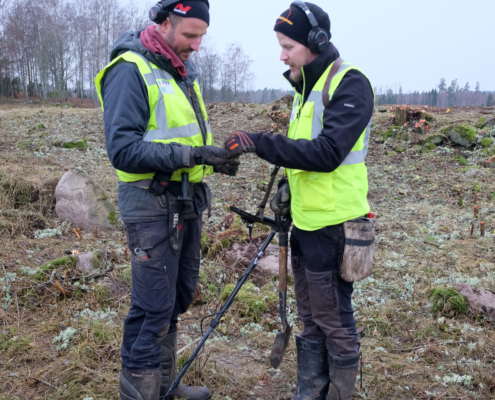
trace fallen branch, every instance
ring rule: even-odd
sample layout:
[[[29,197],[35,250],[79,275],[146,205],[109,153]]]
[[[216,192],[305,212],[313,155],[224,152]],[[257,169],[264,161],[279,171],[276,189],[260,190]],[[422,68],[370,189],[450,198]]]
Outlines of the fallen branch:
[[[27,379],[32,379],[42,383],[58,391],[59,390],[58,387],[55,386],[47,382],[37,378],[31,377],[30,377]]]

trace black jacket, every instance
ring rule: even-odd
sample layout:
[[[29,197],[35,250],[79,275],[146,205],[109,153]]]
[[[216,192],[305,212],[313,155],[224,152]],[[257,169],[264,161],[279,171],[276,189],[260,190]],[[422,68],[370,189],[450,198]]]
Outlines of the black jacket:
[[[256,147],[257,155],[270,163],[283,167],[308,171],[328,173],[334,171],[345,159],[370,121],[374,106],[374,98],[372,89],[367,77],[355,69],[347,72],[335,92],[331,100],[325,108],[323,116],[323,131],[316,139],[311,141],[303,139],[293,140],[281,135],[263,135]],[[305,80],[304,103],[306,101],[314,86],[332,62],[340,56],[338,51],[331,43],[326,51],[311,63],[303,67]],[[288,78],[290,73],[288,70],[284,75],[298,93],[302,94],[303,82],[295,83]],[[354,108],[343,106],[346,104],[353,104]]]
[[[137,66],[133,63],[122,61],[110,68],[104,76],[101,83],[104,108],[104,122],[107,153],[112,164],[116,169],[129,173],[139,174],[157,172],[171,173],[176,170],[189,167],[191,150],[191,146],[187,146],[177,143],[164,144],[144,141],[143,137],[146,131],[150,115],[147,87],[141,75]],[[202,115],[199,102],[193,87],[198,74],[192,61],[184,63],[187,71],[187,75],[184,80],[167,58],[160,55],[154,54],[144,47],[139,37],[144,28],[138,31],[128,31],[123,33],[116,42],[111,50],[110,61],[127,51],[131,50],[145,56],[147,60],[171,74],[188,99],[195,112],[205,143],[207,130]],[[186,218],[190,218],[206,209],[208,187],[201,185],[195,185],[194,190],[195,207],[188,206],[186,213]],[[120,210],[123,215],[127,210]]]
[[[147,87],[136,65],[123,61],[112,67],[105,75],[102,80],[102,95],[104,106],[104,113],[105,135],[108,155],[112,164],[115,168],[128,173],[172,172],[189,166],[191,147],[175,143],[167,144],[147,142],[142,140],[147,127],[150,116],[150,111],[148,100]],[[172,75],[186,95],[194,110],[205,139],[206,131],[198,100],[193,89],[194,81],[198,75],[192,61],[185,62],[187,75],[184,80],[177,71],[165,57],[150,52],[142,45],[139,35],[143,30],[138,31],[128,31],[122,34],[111,49],[110,62],[119,55],[130,50],[142,54],[151,62]]]

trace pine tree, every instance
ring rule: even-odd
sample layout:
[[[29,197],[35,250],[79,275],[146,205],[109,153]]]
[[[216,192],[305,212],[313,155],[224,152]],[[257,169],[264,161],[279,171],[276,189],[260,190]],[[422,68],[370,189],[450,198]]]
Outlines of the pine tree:
[[[480,84],[481,83],[477,82],[475,88],[475,93],[479,93],[480,91]]]
[[[269,101],[273,101],[277,100],[277,96],[274,88],[273,90],[272,88],[271,93],[271,100]]]
[[[446,80],[445,78],[441,78],[440,84],[438,86],[439,93],[446,92],[447,89]]]
[[[487,101],[486,105],[488,106],[486,107],[492,107],[495,103],[493,99],[493,94],[490,92],[488,95]]]
[[[468,92],[470,91],[470,87],[469,82],[467,82],[463,90]]]

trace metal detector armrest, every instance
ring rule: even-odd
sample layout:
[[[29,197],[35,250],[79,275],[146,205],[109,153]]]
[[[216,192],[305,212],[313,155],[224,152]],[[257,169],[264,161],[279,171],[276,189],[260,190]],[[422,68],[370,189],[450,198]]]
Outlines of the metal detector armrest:
[[[275,219],[270,217],[265,216],[264,215],[262,220],[257,216],[249,213],[236,207],[232,206],[229,206],[230,210],[240,216],[244,222],[252,224],[256,223],[260,223],[264,225],[270,226],[274,231],[278,231],[278,225]]]

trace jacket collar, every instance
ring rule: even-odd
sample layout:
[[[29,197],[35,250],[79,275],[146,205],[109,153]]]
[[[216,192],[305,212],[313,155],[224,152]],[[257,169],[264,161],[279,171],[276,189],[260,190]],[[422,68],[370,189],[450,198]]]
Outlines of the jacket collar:
[[[299,82],[295,82],[290,79],[290,70],[285,72],[284,76],[293,87],[295,91],[303,95],[305,103],[314,86],[326,70],[340,55],[338,51],[330,41],[329,47],[320,56],[310,63],[304,66],[303,69],[304,79]],[[302,92],[304,87],[304,94]]]

